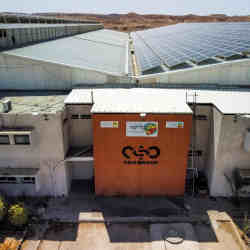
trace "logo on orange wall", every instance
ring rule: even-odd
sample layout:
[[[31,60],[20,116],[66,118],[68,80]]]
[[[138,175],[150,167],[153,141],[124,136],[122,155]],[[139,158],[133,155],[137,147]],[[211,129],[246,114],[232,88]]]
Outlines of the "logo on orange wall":
[[[144,128],[146,135],[151,136],[149,135],[153,135],[157,133],[157,127],[155,123],[146,123],[144,126]]]
[[[137,164],[141,165],[146,164],[156,164],[158,163],[157,159],[160,155],[160,149],[156,146],[151,146],[147,148],[143,148],[145,147],[141,145],[137,148],[135,148],[131,146],[125,146],[122,150],[122,155],[127,159],[123,162],[126,164]]]

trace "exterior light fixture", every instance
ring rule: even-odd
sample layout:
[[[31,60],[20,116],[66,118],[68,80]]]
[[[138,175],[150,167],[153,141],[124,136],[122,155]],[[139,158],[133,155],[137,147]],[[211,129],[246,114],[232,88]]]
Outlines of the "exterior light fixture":
[[[140,113],[140,117],[146,117],[146,113]]]

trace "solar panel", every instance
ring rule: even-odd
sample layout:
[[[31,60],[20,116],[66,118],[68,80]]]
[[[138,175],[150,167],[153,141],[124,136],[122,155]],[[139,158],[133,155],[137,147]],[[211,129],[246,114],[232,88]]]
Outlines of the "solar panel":
[[[146,71],[146,70],[154,68],[160,66],[162,63],[161,59],[142,41],[144,40],[138,39],[134,39],[138,37],[135,35],[131,36],[134,40],[135,53],[137,58],[139,59],[138,62],[142,71]]]
[[[136,32],[132,33],[135,46],[135,50],[141,70],[144,71],[164,64],[170,67],[189,61],[197,63],[216,56],[227,58],[243,52],[250,52],[250,22],[246,22],[244,23],[185,23]]]

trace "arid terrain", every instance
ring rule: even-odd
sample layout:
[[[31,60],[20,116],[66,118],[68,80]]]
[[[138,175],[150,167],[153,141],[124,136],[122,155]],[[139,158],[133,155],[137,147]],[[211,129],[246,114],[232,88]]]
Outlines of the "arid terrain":
[[[67,19],[82,20],[88,20],[102,22],[106,28],[121,31],[127,32],[146,29],[164,26],[174,24],[186,22],[240,22],[250,21],[250,15],[246,16],[229,16],[222,14],[212,15],[208,16],[188,15],[179,16],[167,15],[161,15],[153,14],[143,15],[135,13],[121,14],[111,14],[107,15],[99,14],[95,14],[73,13],[69,14],[65,13],[35,13],[33,14],[54,17],[58,17]]]

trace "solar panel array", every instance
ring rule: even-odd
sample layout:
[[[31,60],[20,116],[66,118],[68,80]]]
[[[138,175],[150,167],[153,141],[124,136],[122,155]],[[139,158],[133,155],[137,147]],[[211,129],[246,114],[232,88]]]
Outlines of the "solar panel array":
[[[236,23],[185,23],[147,30],[135,32],[131,34],[134,42],[136,56],[142,72],[164,64],[169,67],[172,67],[183,63],[187,61],[191,61],[195,63],[199,63],[210,58],[217,56],[224,58],[228,58],[235,55],[245,52],[250,52],[250,22],[240,22]]]

